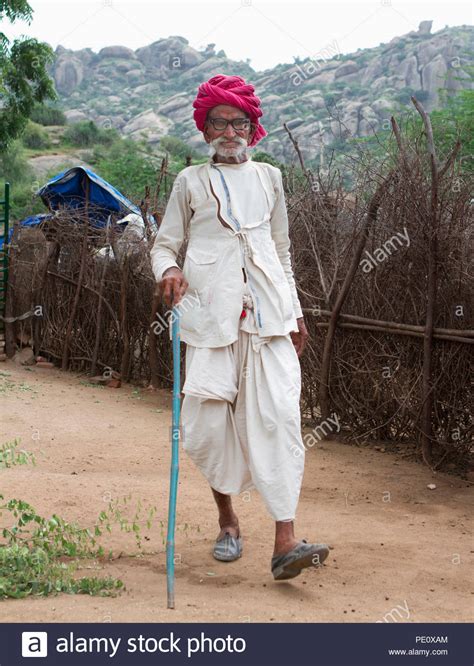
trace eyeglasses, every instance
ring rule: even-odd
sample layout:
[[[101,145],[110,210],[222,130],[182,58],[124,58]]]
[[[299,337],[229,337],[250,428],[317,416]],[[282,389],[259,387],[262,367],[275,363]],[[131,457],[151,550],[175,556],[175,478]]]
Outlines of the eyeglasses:
[[[226,129],[229,123],[230,123],[235,130],[239,131],[246,130],[250,128],[250,119],[246,118],[236,118],[231,120],[227,120],[223,118],[208,118],[207,121],[212,124],[215,130],[222,131]]]

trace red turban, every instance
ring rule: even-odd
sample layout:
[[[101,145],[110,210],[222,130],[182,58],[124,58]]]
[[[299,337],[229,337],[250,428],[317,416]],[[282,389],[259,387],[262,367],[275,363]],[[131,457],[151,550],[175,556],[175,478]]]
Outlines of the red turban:
[[[259,119],[263,114],[260,105],[261,99],[254,94],[254,86],[246,83],[244,79],[238,76],[230,76],[218,74],[199,86],[197,96],[193,103],[194,111],[194,119],[199,130],[203,131],[208,110],[220,104],[230,105],[241,109],[248,114],[251,121],[257,126],[251,142],[250,146],[257,144],[267,133],[263,126],[259,124]]]

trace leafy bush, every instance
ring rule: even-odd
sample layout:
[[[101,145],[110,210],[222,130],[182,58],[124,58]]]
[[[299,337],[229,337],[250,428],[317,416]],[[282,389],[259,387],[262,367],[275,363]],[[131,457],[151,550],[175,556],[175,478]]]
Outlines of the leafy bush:
[[[63,125],[67,123],[65,114],[58,108],[48,105],[36,105],[33,110],[30,118],[33,121],[44,126]]]
[[[263,151],[257,151],[252,154],[252,160],[256,162],[261,162],[270,164],[279,168],[283,165],[277,160],[273,157],[267,153]]]
[[[96,540],[90,531],[68,523],[55,514],[49,519],[39,516],[31,505],[21,500],[12,499],[4,504],[0,504],[0,516],[6,509],[17,521],[11,528],[4,527],[1,533],[6,542],[0,545],[0,599],[11,598],[23,598],[32,594],[44,596],[61,592],[100,595],[110,594],[123,587],[122,581],[110,578],[96,578],[84,577],[76,580],[77,563],[60,561],[62,556],[79,557],[96,556],[102,554],[100,549],[95,548]],[[19,440],[0,446],[0,469],[7,469],[16,465],[35,464],[35,455],[25,450],[17,450]],[[95,529],[96,536],[102,534],[98,524]],[[153,513],[149,517],[149,525]]]
[[[23,598],[32,594],[42,596],[63,592],[74,594],[83,593],[94,595],[112,595],[123,588],[123,583],[120,579],[93,577],[76,578],[78,562],[73,559],[68,561],[64,558],[102,558],[105,550],[96,541],[105,531],[112,532],[111,523],[120,524],[120,530],[134,535],[138,548],[142,551],[141,523],[150,529],[157,507],[150,507],[144,517],[141,502],[137,505],[131,522],[123,515],[122,508],[131,499],[130,495],[121,500],[110,501],[107,510],[102,511],[94,527],[90,530],[68,522],[56,514],[46,518],[38,514],[30,504],[22,500],[12,499],[0,505],[0,517],[3,511],[9,512],[17,521],[11,528],[3,528],[2,533],[5,543],[0,545],[0,599],[10,598]],[[164,543],[164,522],[160,521],[161,535]]]
[[[429,97],[430,93],[428,91],[420,89],[414,92],[414,96],[422,103],[426,101]]]
[[[191,148],[183,141],[177,137],[173,136],[164,136],[160,142],[160,147],[170,153],[173,157],[177,157],[183,159],[189,156],[194,157],[195,151]]]
[[[45,212],[44,206],[39,198],[35,196],[35,192],[39,188],[40,184],[35,178],[33,170],[26,159],[25,154],[25,148],[21,142],[18,140],[11,143],[5,151],[0,153],[0,182],[9,182],[11,185],[11,219],[22,219],[27,216],[39,212]]]
[[[85,120],[69,125],[64,132],[64,141],[76,147],[91,147],[98,144],[105,145],[111,145],[118,135],[115,129],[101,129],[92,121]]]
[[[11,198],[11,220],[17,219],[21,220],[30,215],[46,212],[45,207],[40,198],[36,196],[36,192],[41,184],[39,181],[35,180],[33,174],[30,180],[20,181],[9,181],[12,183]]]
[[[414,93],[413,89],[405,87],[398,90],[396,94],[394,95],[394,99],[398,102],[403,105],[409,105],[410,103],[411,97]]]
[[[142,145],[130,139],[120,139],[112,144],[111,148],[106,151],[99,148],[95,150],[93,161],[99,175],[112,184],[131,199],[139,199],[143,197],[146,185],[153,186],[156,182],[158,165],[153,162],[153,158]]]
[[[76,579],[73,576],[75,570],[72,565],[52,559],[47,552],[38,547],[33,549],[16,544],[6,547],[0,547],[0,599],[11,598],[24,598],[30,595],[45,596],[62,592],[71,594],[76,593],[105,596],[123,588],[123,583],[120,579],[87,577]]]
[[[48,133],[44,130],[42,126],[30,121],[29,121],[21,137],[21,139],[25,147],[32,149],[46,149],[51,145]]]
[[[456,95],[449,96],[446,92],[440,96],[445,103],[444,108],[435,110],[431,114],[431,118],[435,137],[440,153],[446,157],[459,137],[461,143],[459,158],[462,173],[472,173],[474,169],[474,89],[459,90]]]
[[[0,180],[9,182],[13,185],[20,182],[24,182],[32,179],[33,174],[32,170],[27,161],[25,155],[25,151],[20,141],[15,141],[5,150],[0,152]]]

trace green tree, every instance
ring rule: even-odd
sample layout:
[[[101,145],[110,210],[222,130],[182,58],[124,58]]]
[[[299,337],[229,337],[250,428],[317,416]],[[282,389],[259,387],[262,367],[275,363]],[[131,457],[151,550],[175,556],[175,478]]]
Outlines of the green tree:
[[[153,188],[156,182],[157,172],[159,168],[157,160],[147,153],[145,148],[130,139],[119,139],[105,152],[100,146],[95,149],[93,162],[98,174],[131,199],[139,199],[143,197],[146,184]]]
[[[11,140],[19,136],[25,125],[36,103],[56,97],[53,83],[47,71],[47,67],[54,57],[51,47],[32,38],[20,38],[10,43],[5,34],[0,31],[0,151],[5,150]],[[22,19],[31,22],[32,16],[32,9],[26,0],[0,0],[0,22],[6,19],[12,22],[18,19]]]
[[[462,172],[474,172],[474,90],[470,89],[459,90],[455,95],[442,94],[442,98],[446,105],[442,108],[434,111],[430,114],[434,133],[439,152],[445,156],[451,151],[458,138],[461,144],[458,158],[461,162]]]

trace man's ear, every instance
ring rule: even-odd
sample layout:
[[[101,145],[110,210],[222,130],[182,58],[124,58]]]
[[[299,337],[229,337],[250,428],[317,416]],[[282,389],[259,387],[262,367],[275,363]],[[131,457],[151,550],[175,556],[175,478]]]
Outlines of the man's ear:
[[[211,141],[208,132],[207,124],[206,124],[202,133],[205,141],[209,144]]]

